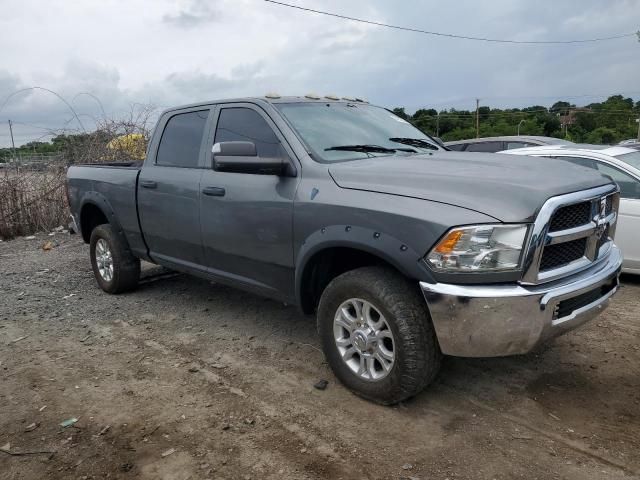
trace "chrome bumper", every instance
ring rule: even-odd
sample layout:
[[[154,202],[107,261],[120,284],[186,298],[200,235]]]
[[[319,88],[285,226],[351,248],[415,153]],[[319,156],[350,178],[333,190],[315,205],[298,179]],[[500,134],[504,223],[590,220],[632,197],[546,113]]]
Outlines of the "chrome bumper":
[[[504,285],[486,286],[419,283],[428,306],[442,352],[448,355],[470,357],[493,357],[527,353],[544,340],[572,329],[595,317],[607,307],[611,296],[616,292],[622,263],[622,255],[617,247],[613,246],[607,259],[589,269],[567,278],[549,284],[532,286],[516,285]]]

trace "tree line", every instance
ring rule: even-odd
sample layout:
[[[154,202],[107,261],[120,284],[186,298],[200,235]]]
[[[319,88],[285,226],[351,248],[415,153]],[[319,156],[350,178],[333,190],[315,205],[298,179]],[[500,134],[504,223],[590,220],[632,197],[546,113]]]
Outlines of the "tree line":
[[[605,144],[613,144],[625,139],[636,138],[638,133],[638,125],[636,121],[640,116],[640,102],[620,95],[615,95],[602,102],[597,102],[581,107],[566,101],[555,102],[550,108],[538,105],[523,108],[501,109],[484,106],[479,107],[479,136],[484,137],[508,135],[516,135],[519,131],[521,135],[539,135],[563,138],[580,143]],[[440,137],[445,141],[476,138],[476,110],[458,110],[453,108],[439,111],[432,108],[419,109],[411,115],[405,112],[405,107],[393,108],[394,113],[407,120],[429,135]],[[129,126],[123,129],[119,123],[117,129],[110,125],[89,133],[55,135],[50,141],[31,141],[16,148],[16,154],[23,156],[31,154],[52,154],[65,153],[72,157],[76,150],[89,143],[96,144],[107,143],[119,134],[143,130]],[[12,148],[0,148],[0,162],[9,161],[13,154]]]
[[[523,108],[501,109],[484,106],[479,107],[479,137],[516,135],[519,131],[521,135],[541,135],[567,139],[579,143],[604,144],[613,144],[626,139],[637,138],[639,125],[636,121],[640,116],[640,102],[620,95],[615,95],[602,102],[597,102],[581,107],[566,101],[555,102],[550,108],[538,105]],[[432,108],[419,109],[412,115],[406,113],[403,107],[393,108],[394,113],[405,119],[427,134],[439,137],[446,141],[476,138],[476,111],[451,109],[437,111]]]
[[[15,154],[12,148],[0,148],[0,162],[9,162],[13,156],[22,157],[27,157],[34,154],[52,155],[63,154],[70,154],[91,140],[107,143],[112,139],[112,136],[106,134],[101,130],[89,133],[67,134],[55,135],[50,141],[32,141],[16,147]]]

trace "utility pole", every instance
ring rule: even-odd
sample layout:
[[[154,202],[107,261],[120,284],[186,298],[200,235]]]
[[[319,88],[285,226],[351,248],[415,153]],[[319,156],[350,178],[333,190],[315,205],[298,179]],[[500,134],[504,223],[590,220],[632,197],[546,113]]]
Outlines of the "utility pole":
[[[640,141],[640,116],[636,121],[638,124],[638,132],[637,139],[639,143]]]
[[[476,101],[476,138],[479,138],[479,100],[481,100],[477,98]]]
[[[10,119],[8,121],[11,139],[13,155],[14,158],[13,159],[14,163],[17,162],[15,146],[12,128],[12,123]]]
[[[436,123],[436,137],[439,137],[439,119],[440,113],[438,110],[437,114]]]

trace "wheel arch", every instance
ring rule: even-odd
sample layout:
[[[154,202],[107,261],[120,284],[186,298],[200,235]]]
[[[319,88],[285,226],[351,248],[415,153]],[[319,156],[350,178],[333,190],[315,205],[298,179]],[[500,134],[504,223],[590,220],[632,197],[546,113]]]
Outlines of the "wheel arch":
[[[112,225],[118,234],[124,236],[121,226],[117,219],[114,211],[111,205],[104,195],[97,192],[87,192],[82,200],[80,210],[79,221],[80,233],[85,243],[89,243],[92,231],[100,224],[108,223]]]
[[[421,255],[397,239],[381,232],[350,226],[325,227],[307,238],[302,246],[296,262],[295,289],[296,301],[304,313],[312,313],[317,306],[322,293],[331,280],[342,273],[365,266],[382,265],[389,267],[410,279],[424,278],[426,270],[420,263]]]

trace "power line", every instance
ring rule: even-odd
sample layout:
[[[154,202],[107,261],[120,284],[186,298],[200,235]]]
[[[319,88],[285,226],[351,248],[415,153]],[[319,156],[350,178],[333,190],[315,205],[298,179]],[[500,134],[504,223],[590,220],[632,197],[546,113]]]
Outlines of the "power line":
[[[640,31],[604,37],[586,39],[568,40],[532,41],[526,41],[468,36],[424,30],[420,29],[389,24],[323,11],[286,3],[274,0],[264,0],[266,2],[303,11],[357,22],[399,30],[407,31],[429,35],[467,40],[480,41],[494,43],[520,44],[543,45],[566,44],[580,44],[614,40],[619,39],[637,36],[640,41]]]

